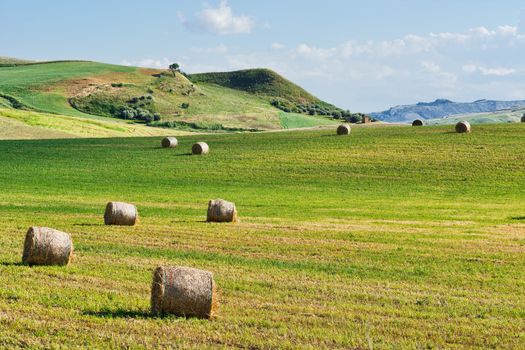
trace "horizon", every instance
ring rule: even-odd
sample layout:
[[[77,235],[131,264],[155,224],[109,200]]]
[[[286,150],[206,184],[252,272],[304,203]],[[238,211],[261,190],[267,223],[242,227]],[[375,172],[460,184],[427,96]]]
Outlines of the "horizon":
[[[322,99],[354,112],[378,112],[397,106],[445,99],[470,102],[484,99],[503,101],[525,99],[525,65],[519,61],[525,52],[525,25],[524,6],[517,1],[511,1],[503,8],[497,4],[478,3],[470,0],[459,5],[449,0],[436,4],[421,4],[414,0],[390,2],[377,0],[365,5],[335,0],[298,6],[298,1],[279,2],[271,1],[264,4],[247,4],[237,0],[183,3],[159,0],[154,7],[142,1],[115,1],[108,5],[99,0],[71,3],[61,0],[50,1],[44,4],[34,0],[16,1],[8,0],[1,6],[10,16],[0,23],[2,33],[10,33],[0,37],[1,56],[41,61],[80,59],[114,64],[158,68],[166,68],[172,62],[180,62],[182,70],[191,73],[259,68],[272,69]],[[22,10],[29,7],[33,8],[30,14]],[[126,23],[141,23],[130,27]]]

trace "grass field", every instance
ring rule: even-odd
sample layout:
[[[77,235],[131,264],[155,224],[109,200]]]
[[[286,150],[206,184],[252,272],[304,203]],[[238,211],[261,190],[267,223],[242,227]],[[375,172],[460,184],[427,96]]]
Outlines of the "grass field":
[[[525,171],[525,124],[475,126],[472,134],[454,134],[449,127],[354,128],[350,137],[336,137],[333,130],[269,133],[183,136],[175,150],[159,149],[159,138],[0,141],[0,286],[0,348],[63,349],[84,348],[205,348],[230,347],[251,349],[284,348],[398,349],[491,348],[521,349],[525,341]],[[213,321],[169,317],[156,319],[148,314],[152,270],[159,264],[185,265],[213,271],[220,293],[219,316]],[[24,235],[30,225],[49,226],[72,233],[77,256],[69,268],[20,266]],[[141,215],[141,225],[130,228],[102,226],[105,202],[116,199],[137,204]],[[204,223],[208,199],[218,197],[236,202],[242,222],[234,225]],[[212,149],[208,156],[198,157],[188,155],[192,142],[205,139]]]
[[[149,136],[155,136],[178,135],[187,134],[188,132],[150,127],[143,125],[105,118],[93,119],[26,111],[4,108],[0,104],[0,140],[14,139],[18,140],[23,139],[40,139],[73,138],[116,137]]]
[[[341,123],[336,120],[331,118],[316,116],[307,116],[303,114],[291,113],[280,112],[279,115],[281,127],[284,129],[307,128],[310,127],[322,126],[335,125]]]

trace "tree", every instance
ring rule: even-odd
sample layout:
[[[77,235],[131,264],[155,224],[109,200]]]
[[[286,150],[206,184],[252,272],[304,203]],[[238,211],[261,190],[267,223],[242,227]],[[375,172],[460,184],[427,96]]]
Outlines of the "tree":
[[[178,63],[174,63],[169,66],[169,69],[173,74],[175,77],[176,72],[180,72],[180,67]]]

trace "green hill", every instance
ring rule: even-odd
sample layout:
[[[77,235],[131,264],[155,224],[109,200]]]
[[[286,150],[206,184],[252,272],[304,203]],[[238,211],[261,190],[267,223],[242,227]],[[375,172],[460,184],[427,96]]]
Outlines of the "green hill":
[[[86,61],[64,61],[33,63],[4,58],[5,65],[0,67],[0,108],[19,109],[92,119],[115,118],[159,127],[198,130],[268,130],[285,128],[290,118],[297,119],[296,114],[302,114],[307,121],[296,125],[322,125],[335,123],[335,118],[350,117],[350,114],[313,96],[301,88],[272,71],[260,69],[226,73],[211,73],[188,75],[162,70],[113,65]],[[286,114],[294,112],[294,117]],[[309,119],[310,115],[318,117]]]
[[[286,99],[300,103],[308,104],[320,102],[321,101],[297,85],[293,83],[271,70],[267,69],[250,69],[238,71],[194,74],[188,76],[191,81],[195,83],[212,83],[221,86],[260,95]]]
[[[267,98],[274,106],[287,112],[304,113],[315,112],[312,114],[331,115],[339,115],[340,109],[315,97],[299,86],[284,78],[272,70],[266,69],[251,69],[231,72],[221,72],[194,74],[189,75],[188,78],[195,83],[209,83],[224,87],[247,92]]]
[[[24,60],[15,58],[0,56],[0,67],[5,66],[12,66],[21,65],[25,64],[32,63],[32,61]]]

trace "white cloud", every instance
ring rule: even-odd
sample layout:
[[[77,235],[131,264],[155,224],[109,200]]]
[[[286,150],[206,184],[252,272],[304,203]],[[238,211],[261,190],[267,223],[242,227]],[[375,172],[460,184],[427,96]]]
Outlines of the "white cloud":
[[[338,52],[336,48],[330,48],[326,49],[310,46],[306,44],[300,44],[296,49],[296,53],[302,56],[310,58],[316,60],[324,60],[331,57]]]
[[[287,47],[283,44],[276,42],[274,43],[272,43],[271,48],[274,50],[281,50],[286,48]]]
[[[174,63],[172,61],[165,57],[166,58],[158,59],[154,59],[148,58],[135,61],[132,61],[124,60],[120,63],[125,66],[130,66],[143,67],[161,69],[167,69],[168,66],[172,63]]]
[[[181,12],[177,14],[178,19],[189,29],[196,32],[201,32],[219,35],[242,34],[250,34],[254,27],[254,22],[251,17],[244,15],[235,16],[227,1],[228,0],[222,0],[216,9],[208,5],[201,11],[195,14],[194,18],[192,20],[188,20]]]
[[[517,70],[510,68],[498,67],[492,68],[478,67],[482,74],[488,76],[492,75],[493,76],[497,76],[501,77],[510,75],[517,72],[515,71]]]
[[[432,61],[423,61],[422,63],[421,61],[421,66],[427,71],[433,73],[439,73],[441,69],[439,65]]]
[[[462,68],[464,72],[469,73],[474,73],[478,70],[478,66],[477,66],[473,64],[466,64],[465,66],[464,64]]]
[[[229,49],[225,45],[221,44],[220,45],[213,47],[205,48],[197,47],[191,48],[191,51],[196,53],[203,54],[220,54],[222,55],[228,53]]]
[[[463,101],[482,99],[525,99],[525,63],[521,59],[525,54],[525,33],[521,33],[516,26],[507,25],[492,28],[478,27],[460,32],[442,32],[425,34],[411,34],[387,40],[371,40],[363,41],[348,39],[337,45],[324,46],[310,42],[302,42],[286,46],[278,42],[254,51],[247,52],[238,47],[220,45],[207,48],[191,48],[186,53],[188,57],[178,56],[176,62],[180,63],[183,70],[189,72],[220,71],[260,67],[274,69],[323,99],[354,111],[370,112],[388,108],[393,105],[433,100],[440,98]],[[131,64],[164,68],[171,62],[166,59],[154,60],[142,60]]]
[[[463,72],[470,73],[474,73],[478,72],[485,76],[490,76],[503,77],[511,75],[518,72],[517,70],[512,68],[498,67],[488,67],[480,66],[473,64],[467,64],[462,66]]]

